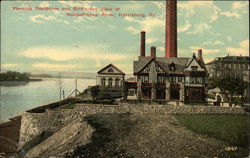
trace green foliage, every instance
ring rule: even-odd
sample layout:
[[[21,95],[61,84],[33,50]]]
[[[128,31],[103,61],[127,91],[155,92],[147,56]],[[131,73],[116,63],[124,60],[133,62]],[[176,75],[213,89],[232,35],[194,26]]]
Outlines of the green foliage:
[[[176,117],[180,123],[181,123],[189,129],[196,133],[205,135],[227,142],[232,145],[248,148],[248,142],[249,120],[249,116],[247,115],[176,115]]]
[[[8,71],[6,72],[0,73],[0,80],[3,81],[25,81],[29,80],[30,76],[30,74],[28,73],[22,73],[14,71]]]
[[[227,76],[226,77],[216,78],[210,78],[208,81],[208,87],[209,89],[217,87],[221,89],[222,94],[224,94],[230,105],[235,101],[234,98],[235,95],[240,95],[242,99],[241,103],[242,102],[244,101],[244,91],[247,87],[247,85],[248,83],[242,79],[238,78],[235,78]]]
[[[100,91],[100,87],[98,86],[94,86],[92,87],[91,88],[91,93],[93,100],[96,100],[98,97]]]

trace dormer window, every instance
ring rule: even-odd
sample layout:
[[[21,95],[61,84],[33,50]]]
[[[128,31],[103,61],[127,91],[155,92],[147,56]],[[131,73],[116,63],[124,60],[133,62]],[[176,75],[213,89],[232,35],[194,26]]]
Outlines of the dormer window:
[[[146,71],[149,72],[150,70],[150,64],[146,67]]]
[[[198,70],[198,66],[191,66],[192,71],[197,71]]]
[[[171,63],[169,66],[170,71],[175,71],[176,68],[174,63]]]
[[[109,72],[114,72],[114,70],[110,68],[108,71]]]

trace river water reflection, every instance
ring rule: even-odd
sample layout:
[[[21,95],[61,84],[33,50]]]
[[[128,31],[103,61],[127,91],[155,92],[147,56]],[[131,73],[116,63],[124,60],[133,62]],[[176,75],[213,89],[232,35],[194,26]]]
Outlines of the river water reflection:
[[[59,86],[58,79],[50,78],[46,78],[41,81],[29,82],[16,81],[5,83],[1,82],[1,94],[0,98],[1,106],[0,121],[5,121],[9,118],[17,115],[28,109],[33,108],[40,105],[56,101],[58,101],[60,97],[59,90]],[[69,95],[74,91],[75,87],[75,79],[62,79],[62,88],[65,92],[65,98]],[[78,90],[81,92],[89,86],[95,85],[95,79],[77,79]]]

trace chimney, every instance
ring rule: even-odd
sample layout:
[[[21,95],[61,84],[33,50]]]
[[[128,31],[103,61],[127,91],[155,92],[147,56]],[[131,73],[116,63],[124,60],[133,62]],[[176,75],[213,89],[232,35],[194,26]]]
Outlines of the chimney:
[[[202,61],[203,60],[202,53],[202,49],[198,49],[198,60]]]
[[[156,48],[157,47],[153,46],[151,48],[151,56],[149,57],[153,58],[156,58]]]
[[[198,62],[200,65],[200,66],[206,70],[206,68],[205,63],[202,56],[202,49],[198,49],[198,59],[197,57]]]
[[[140,52],[140,56],[145,56],[145,36],[146,32],[145,31],[141,31],[141,41]]]
[[[165,38],[165,57],[177,57],[177,1],[175,0],[166,0],[166,15]]]

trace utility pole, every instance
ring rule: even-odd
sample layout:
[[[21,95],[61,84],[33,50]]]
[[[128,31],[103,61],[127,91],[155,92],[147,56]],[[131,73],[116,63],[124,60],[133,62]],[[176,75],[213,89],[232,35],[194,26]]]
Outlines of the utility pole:
[[[77,95],[77,90],[78,92],[77,85],[77,79],[76,77],[75,84],[75,98]]]
[[[61,76],[61,71],[59,74],[59,83],[60,97],[60,102],[62,99],[62,90],[60,89],[62,89]]]

